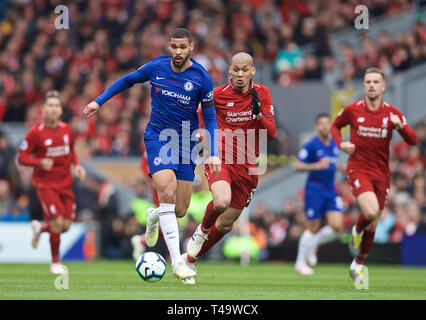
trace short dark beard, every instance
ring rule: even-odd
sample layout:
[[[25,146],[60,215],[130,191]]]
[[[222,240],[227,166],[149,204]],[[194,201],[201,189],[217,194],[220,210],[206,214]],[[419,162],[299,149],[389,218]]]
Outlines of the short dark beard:
[[[175,61],[173,57],[172,58],[172,62],[175,68],[176,67],[178,69],[182,68],[185,64],[189,58],[189,54],[185,59],[184,57],[182,61],[181,64],[182,65],[178,65]]]

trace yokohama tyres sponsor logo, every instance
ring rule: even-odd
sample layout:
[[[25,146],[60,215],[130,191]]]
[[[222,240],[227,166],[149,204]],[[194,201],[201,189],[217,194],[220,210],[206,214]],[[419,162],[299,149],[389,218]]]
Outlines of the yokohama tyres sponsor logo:
[[[70,149],[69,145],[65,145],[63,146],[51,147],[47,148],[46,157],[57,157],[61,156],[68,155],[70,151]]]
[[[182,94],[167,90],[163,89],[162,88],[161,92],[163,95],[170,96],[170,97],[178,99],[180,103],[187,104],[189,104],[191,100],[191,97]]]

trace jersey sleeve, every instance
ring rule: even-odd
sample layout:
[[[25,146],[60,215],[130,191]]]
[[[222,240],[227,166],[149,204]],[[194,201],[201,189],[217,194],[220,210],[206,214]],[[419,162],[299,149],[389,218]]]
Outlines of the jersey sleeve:
[[[202,108],[207,108],[212,107],[214,106],[213,91],[213,84],[210,76],[208,75],[204,75],[202,85],[200,91],[200,100]]]
[[[392,108],[392,113],[396,114],[400,119],[402,124],[402,128],[397,130],[406,143],[412,145],[416,145],[418,141],[416,133],[412,127],[407,123],[406,119],[401,112],[401,111],[396,108]]]
[[[28,166],[32,166],[36,167],[41,165],[41,160],[43,159],[36,158],[32,155],[34,151],[37,147],[37,137],[34,131],[30,130],[27,134],[23,141],[20,144],[18,152],[18,162],[22,165]]]
[[[297,157],[298,160],[305,163],[309,163],[313,162],[312,159],[312,144],[308,143],[306,143],[299,151]]]
[[[342,142],[342,139],[340,130],[347,125],[350,124],[350,120],[351,112],[349,107],[347,106],[339,112],[337,116],[333,122],[330,129],[330,133],[332,138],[338,147],[339,147]]]
[[[204,126],[209,135],[210,156],[216,156],[219,154],[218,149],[218,134],[217,130],[218,128],[215,109],[214,105],[213,94],[213,86],[212,81],[208,73],[204,78],[203,84],[200,91],[200,98],[202,114],[204,121]]]
[[[110,86],[100,95],[94,100],[101,106],[110,99],[114,96],[131,87],[136,83],[142,83],[147,81],[150,79],[150,75],[154,66],[154,61],[152,61],[147,63],[138,69],[118,79]]]
[[[274,115],[274,108],[271,96],[269,89],[265,87],[263,98],[261,101],[261,105],[260,107],[262,116],[260,120],[261,125],[260,127],[267,130],[267,137],[270,141],[276,137],[276,127]]]

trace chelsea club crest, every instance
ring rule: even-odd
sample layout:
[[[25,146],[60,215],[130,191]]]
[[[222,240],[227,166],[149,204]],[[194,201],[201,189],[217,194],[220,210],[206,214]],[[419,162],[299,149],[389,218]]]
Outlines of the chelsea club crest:
[[[184,84],[184,89],[187,91],[191,91],[193,89],[193,85],[192,82],[188,81]]]

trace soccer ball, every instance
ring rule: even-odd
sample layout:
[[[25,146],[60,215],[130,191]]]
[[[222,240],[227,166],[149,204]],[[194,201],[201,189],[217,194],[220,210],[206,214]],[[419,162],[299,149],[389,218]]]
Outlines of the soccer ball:
[[[151,282],[155,282],[161,280],[166,272],[166,263],[163,257],[159,254],[155,252],[144,252],[138,259],[136,263],[136,270],[139,275],[144,281]]]

